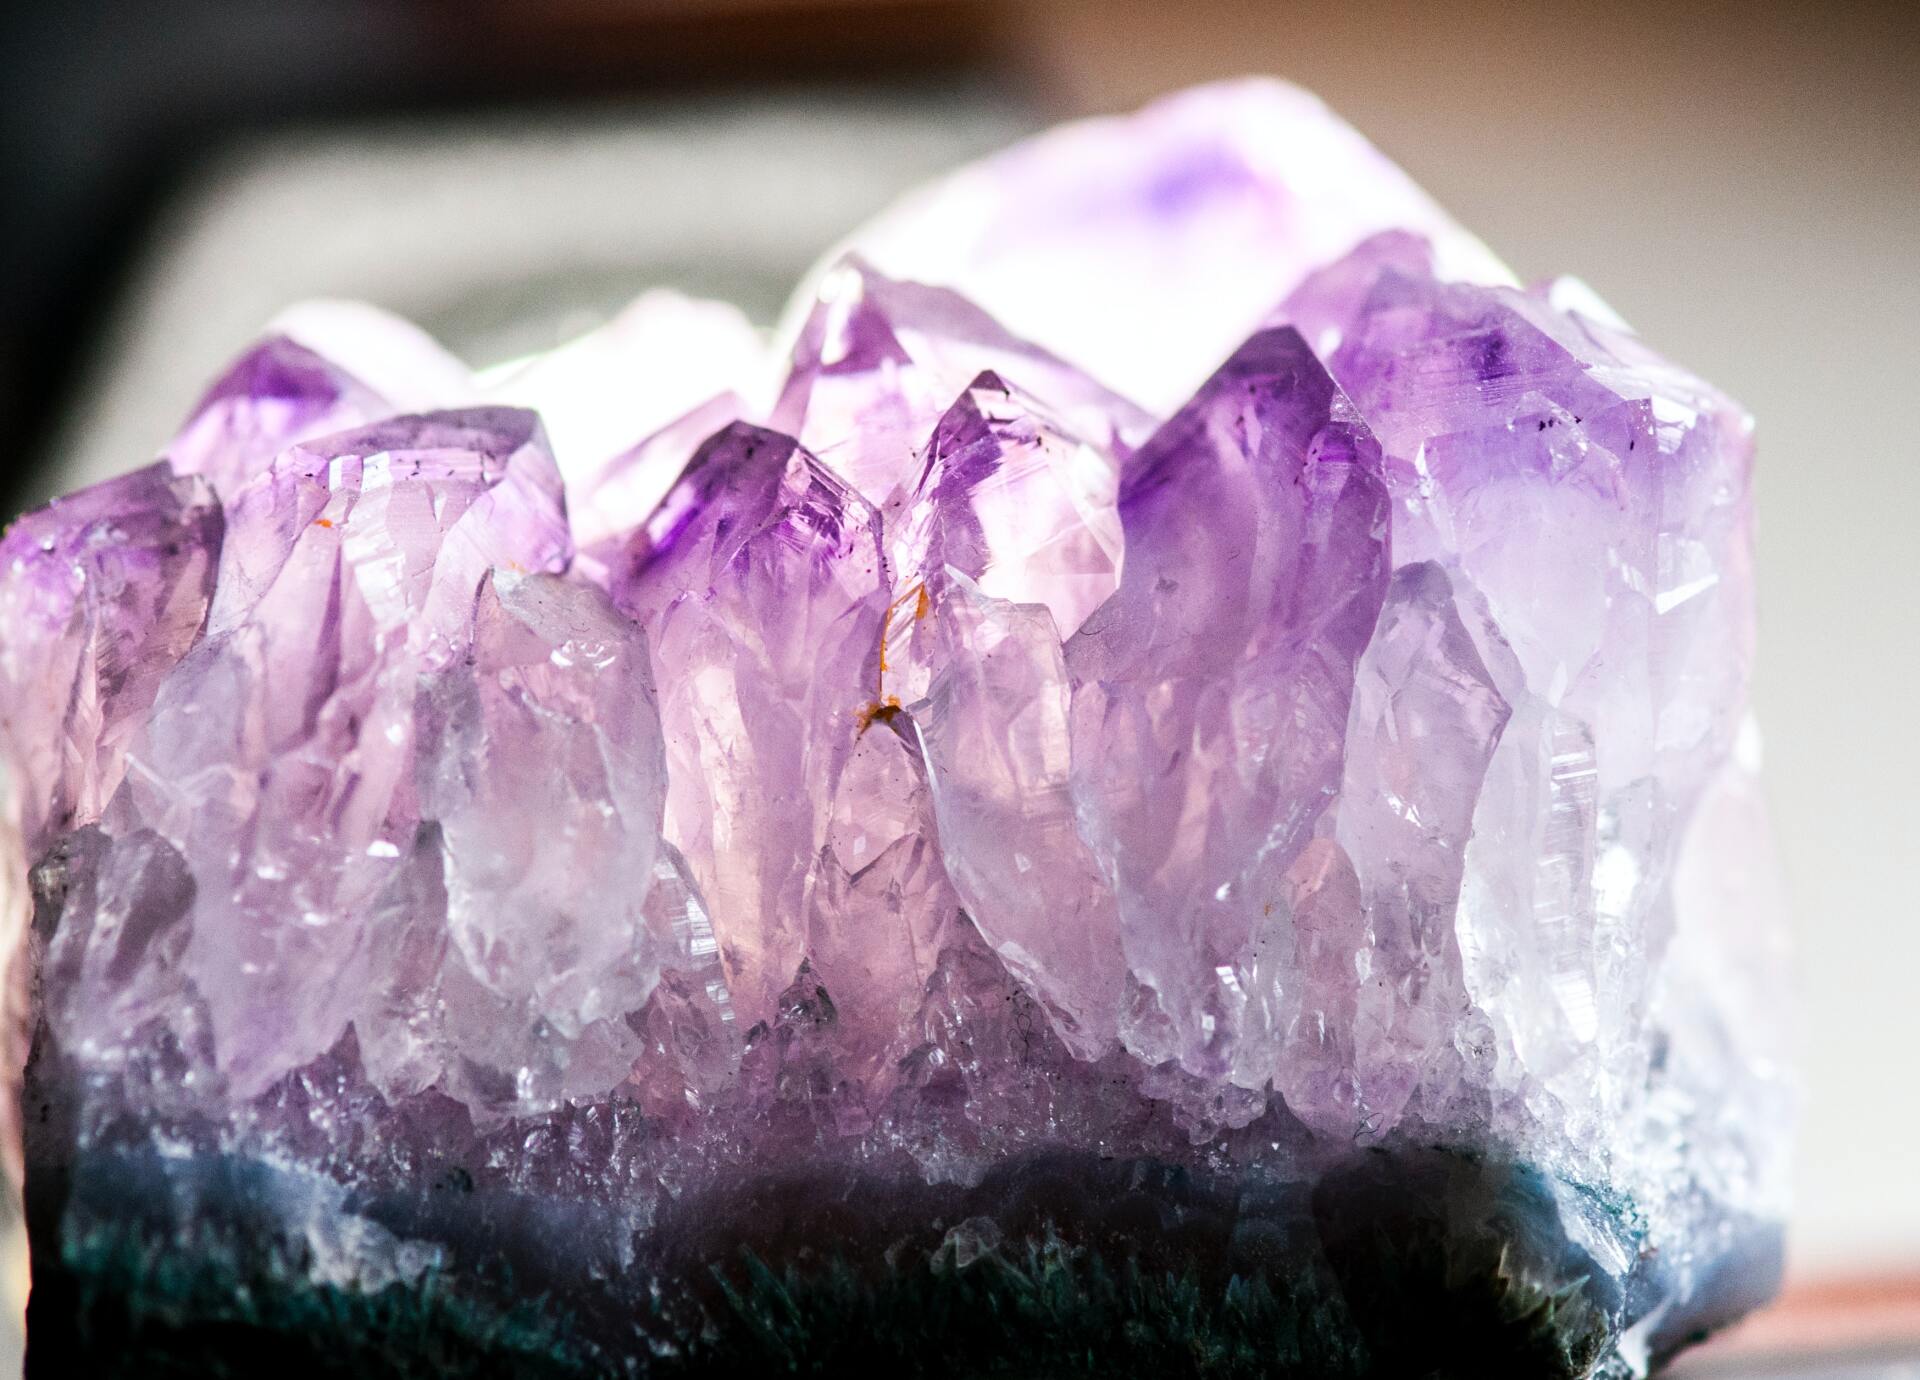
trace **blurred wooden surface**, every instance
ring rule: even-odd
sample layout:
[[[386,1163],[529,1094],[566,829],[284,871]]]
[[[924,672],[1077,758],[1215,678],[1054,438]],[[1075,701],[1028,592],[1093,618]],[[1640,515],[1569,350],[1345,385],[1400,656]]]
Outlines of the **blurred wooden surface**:
[[[1671,1372],[1677,1379],[1787,1374],[1813,1372],[1848,1361],[1858,1364],[1883,1364],[1891,1375],[1920,1375],[1920,1272],[1847,1277],[1839,1276],[1792,1283],[1774,1305],[1681,1360]]]

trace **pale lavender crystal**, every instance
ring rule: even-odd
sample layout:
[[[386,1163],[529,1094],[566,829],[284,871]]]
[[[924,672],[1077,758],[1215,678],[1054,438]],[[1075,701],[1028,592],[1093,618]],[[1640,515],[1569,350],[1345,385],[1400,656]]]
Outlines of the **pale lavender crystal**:
[[[422,818],[437,829],[445,930],[481,991],[445,998],[447,1031],[420,1047],[394,1050],[395,1079],[497,1080],[542,1076],[531,1027],[543,1022],[575,1036],[595,1018],[597,998],[566,986],[603,986],[630,947],[611,926],[635,922],[571,903],[560,879],[606,898],[645,887],[658,830],[660,770],[644,743],[654,721],[638,635],[590,590],[539,582],[569,556],[558,479],[532,413],[498,409],[398,419],[291,448],[230,499],[218,581],[197,645],[169,671],[128,750],[130,777],[101,817],[109,831],[139,838],[190,881],[190,902],[171,918],[173,958],[108,982],[144,996],[144,1013],[182,1006],[204,1023],[214,1070],[237,1091],[255,1091],[336,1042],[369,984],[370,926],[405,882]],[[546,802],[580,820],[581,842],[522,855],[500,837],[526,839],[501,802],[532,808]],[[492,746],[483,780],[467,782],[461,745],[498,715],[519,716],[524,728],[489,740],[522,748],[519,760]],[[371,1073],[385,1085],[386,1029],[361,1018]],[[457,1023],[467,1010],[510,1046],[497,1060]],[[612,806],[632,827],[611,835],[598,816]],[[81,1012],[110,995],[80,983]],[[55,947],[87,932],[84,907]],[[543,926],[536,897],[559,909]],[[569,950],[575,932],[601,947]],[[605,755],[598,776],[581,750]],[[625,663],[637,681],[605,673]],[[85,1039],[55,1018],[57,1035]]]
[[[263,341],[236,362],[202,399],[165,453],[175,472],[200,474],[224,493],[238,487],[288,445],[311,436],[337,431],[391,414],[396,409],[344,370],[288,337],[276,336]]]
[[[419,764],[420,813],[440,831],[448,945],[432,1010],[441,1023],[426,1043],[429,1066],[407,1069],[416,1085],[437,1085],[489,1110],[525,1111],[603,1092],[625,1078],[642,1045],[627,1020],[650,996],[663,966],[692,967],[700,939],[648,905],[656,884],[675,885],[673,869],[658,870],[665,766],[642,637],[592,589],[542,576],[495,572],[479,590],[469,650],[425,687],[415,723],[434,748]],[[557,822],[553,830],[528,830],[528,813]]]
[[[1059,636],[1045,607],[990,599],[960,573],[950,572],[932,581],[924,635],[915,636],[933,673],[926,699],[913,712],[935,792],[938,826],[951,875],[976,928],[1011,973],[1051,1011],[1060,1038],[1084,1058],[1112,1049],[1117,1041],[1127,970],[1117,905],[1098,858],[1078,829],[1072,777],[1072,696]]]
[[[126,1224],[99,1205],[145,1174],[192,1229],[211,1197],[166,1198],[196,1165],[250,1162],[280,1186],[245,1200],[301,1282],[451,1280],[465,1307],[510,1313],[498,1259],[581,1301],[580,1374],[703,1357],[762,1304],[796,1337],[818,1279],[904,1280],[931,1300],[982,1259],[1114,1272],[1145,1282],[1128,1338],[1157,1338],[1177,1278],[1223,1337],[1277,1299],[1294,1374],[1508,1373],[1445,1339],[1503,1337],[1531,1373],[1630,1375],[1763,1298],[1777,1263],[1788,1116],[1777,1025],[1780,932],[1744,701],[1753,645],[1751,423],[1739,406],[1653,354],[1576,282],[1526,289],[1354,133],[1301,92],[1244,82],[1056,132],[938,183],[851,238],[789,312],[790,351],[767,355],[732,309],[653,297],[575,347],[468,380],[403,327],[354,317],[363,357],[421,361],[366,385],[308,345],[274,337],[233,367],[155,464],[27,515],[0,541],[0,735],[15,872],[32,866],[37,1106],[28,1161],[75,1193],[34,1245],[50,1261]],[[1400,1310],[1447,1321],[1409,1343]],[[778,1268],[746,1280],[742,1249]]]
[[[127,740],[150,708],[160,680],[197,639],[205,619],[223,530],[223,516],[208,485],[156,464],[55,502],[15,522],[0,541],[0,612],[7,635],[0,642],[0,673],[5,675],[4,733],[17,822],[28,852],[37,856],[58,832],[98,817],[124,775]]]
[[[861,1061],[880,1058],[912,1010],[956,909],[933,843],[921,767],[883,719],[887,569],[878,514],[804,449],[777,433],[737,424],[708,440],[625,554],[614,596],[651,637],[669,755],[666,832],[686,858],[721,935],[733,1011],[747,1023],[773,1016],[776,999],[806,959],[838,993],[843,1029]]]
[[[1073,682],[1074,794],[1082,832],[1116,891],[1133,989],[1124,1021],[1128,1045],[1153,1063],[1170,1058],[1202,1078],[1236,1070],[1243,1085],[1257,1089],[1276,1073],[1272,1062],[1246,1050],[1288,1022],[1282,983],[1248,990],[1251,968],[1272,944],[1287,872],[1335,795],[1357,661],[1379,616],[1386,580],[1386,504],[1378,447],[1295,331],[1281,329],[1255,334],[1127,465],[1119,495],[1127,558],[1119,592],[1066,646],[1066,666]]]
[[[1016,338],[973,303],[947,290],[886,278],[855,257],[831,267],[819,284],[817,301],[799,329],[792,367],[772,413],[772,422],[823,456],[871,503],[884,503],[909,476],[909,463],[942,413],[974,376],[989,369],[1036,395],[1088,438],[1106,447],[1140,440],[1153,423],[1147,415],[1048,352]]]
[[[1306,315],[1351,298],[1329,366],[1377,425],[1387,451],[1396,562],[1443,558],[1480,603],[1494,681],[1516,717],[1502,736],[1466,856],[1471,887],[1458,926],[1472,954],[1468,978],[1483,1013],[1534,1058],[1548,1087],[1564,1086],[1567,1065],[1582,1071],[1569,1109],[1585,1134],[1598,1134],[1627,1109],[1650,1053],[1641,1021],[1673,921],[1665,879],[1701,792],[1729,765],[1752,645],[1748,418],[1725,397],[1653,358],[1626,333],[1551,304],[1550,293],[1444,286],[1408,260],[1405,245],[1374,243],[1299,291],[1286,312]],[[1373,279],[1363,298],[1350,293],[1368,271]],[[1532,913],[1533,926],[1513,926],[1514,913]]]
[[[1165,97],[1136,116],[1077,121],[960,171],[910,196],[852,237],[850,247],[886,275],[955,288],[1017,333],[1086,369],[1092,376],[1164,414],[1172,411],[1308,272],[1341,256],[1369,235],[1398,227],[1433,243],[1448,277],[1480,282],[1510,282],[1508,270],[1385,157],[1305,90],[1251,79],[1203,87]]]
[[[921,457],[922,470],[910,493],[901,494],[889,514],[890,558],[897,582],[905,586],[952,569],[976,581],[984,594],[1013,602],[1045,604],[1061,637],[1072,635],[1117,588],[1124,541],[1118,510],[1119,463],[1107,445],[1078,437],[1042,403],[989,371],[976,377],[933,428]]]
[[[1333,1134],[1358,1128],[1370,1138],[1396,1126],[1417,1094],[1427,1102],[1416,1109],[1437,1122],[1473,1114],[1448,1103],[1475,1080],[1492,1052],[1488,1031],[1467,1009],[1455,923],[1476,798],[1511,713],[1478,649],[1468,620],[1497,638],[1441,565],[1423,561],[1396,569],[1371,640],[1356,670],[1338,817],[1331,834],[1332,875],[1358,892],[1334,899],[1366,916],[1366,933],[1343,944],[1317,934],[1324,949],[1300,970],[1309,987],[1339,1003],[1351,996],[1353,1006],[1331,1087],[1294,1082],[1292,1074],[1313,1069],[1324,1050],[1317,1029],[1306,1050],[1284,1049],[1277,1062],[1289,1100],[1316,1127]],[[1316,904],[1323,875],[1296,877],[1295,905]],[[1356,985],[1346,977],[1365,962],[1370,980]]]

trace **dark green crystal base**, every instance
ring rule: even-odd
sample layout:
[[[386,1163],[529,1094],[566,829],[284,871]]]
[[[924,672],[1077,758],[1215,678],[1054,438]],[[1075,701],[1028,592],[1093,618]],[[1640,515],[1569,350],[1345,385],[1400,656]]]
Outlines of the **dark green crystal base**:
[[[1558,1300],[1490,1280],[1487,1298],[1462,1302],[1484,1310],[1499,1350],[1470,1365],[1430,1370],[1380,1368],[1354,1334],[1340,1301],[1256,1277],[1213,1289],[1196,1276],[1148,1275],[1133,1264],[1081,1258],[1055,1243],[1026,1247],[1015,1260],[996,1254],[963,1271],[909,1270],[877,1289],[843,1260],[775,1271],[749,1251],[714,1275],[728,1302],[682,1350],[630,1364],[608,1359],[580,1336],[565,1306],[540,1298],[501,1312],[439,1275],[369,1295],[311,1283],[289,1272],[265,1278],[220,1253],[158,1258],[131,1242],[97,1237],[73,1253],[35,1311],[31,1375],[146,1377],[555,1377],[632,1373],[667,1376],[862,1374],[949,1376],[1359,1376],[1397,1374],[1549,1376],[1587,1372],[1570,1364]],[[56,1303],[73,1325],[62,1332],[50,1315]]]
[[[1254,1183],[1068,1152],[1036,1155],[967,1189],[820,1170],[738,1187],[723,1198],[680,1204],[655,1221],[624,1268],[607,1271],[590,1248],[567,1279],[568,1230],[542,1241],[542,1206],[435,1189],[403,1223],[395,1199],[363,1209],[446,1244],[439,1261],[403,1280],[370,1288],[330,1281],[307,1235],[330,1200],[299,1173],[235,1157],[166,1160],[150,1152],[84,1152],[65,1172],[42,1167],[28,1185],[35,1278],[29,1312],[29,1377],[526,1377],[886,1374],[903,1376],[1566,1377],[1625,1372],[1613,1352],[1634,1300],[1561,1229],[1565,1209],[1531,1169],[1440,1150],[1403,1148],[1362,1153],[1309,1186]]]

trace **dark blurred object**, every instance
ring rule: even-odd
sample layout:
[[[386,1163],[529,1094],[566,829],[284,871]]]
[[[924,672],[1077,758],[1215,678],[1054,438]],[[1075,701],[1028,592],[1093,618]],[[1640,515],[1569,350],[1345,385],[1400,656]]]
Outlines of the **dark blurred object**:
[[[987,5],[960,0],[693,0],[438,3],[365,0],[17,0],[0,8],[0,259],[0,433],[8,438],[8,459],[0,469],[0,501],[11,511],[24,471],[46,439],[91,340],[125,280],[149,216],[171,186],[229,136],[287,123],[434,111],[484,110],[672,91],[755,88],[858,77],[870,85],[904,85],[936,71],[946,80],[984,62]]]

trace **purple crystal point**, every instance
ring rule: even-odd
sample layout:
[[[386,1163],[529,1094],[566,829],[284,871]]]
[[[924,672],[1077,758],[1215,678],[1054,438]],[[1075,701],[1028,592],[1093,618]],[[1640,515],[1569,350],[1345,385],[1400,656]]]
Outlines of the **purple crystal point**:
[[[817,301],[800,328],[792,368],[773,413],[773,424],[794,434],[873,504],[884,503],[911,475],[911,461],[939,417],[977,374],[991,370],[1038,396],[1089,437],[1106,446],[1140,440],[1152,425],[1146,415],[1054,356],[1015,337],[967,299],[947,290],[886,278],[855,257],[832,267],[820,281]]]
[[[569,492],[569,521],[583,561],[583,570],[603,584],[611,576],[610,563],[616,563],[634,514],[652,513],[676,483],[700,444],[732,423],[745,420],[746,404],[730,391],[710,399],[671,421],[612,459],[592,481]]]
[[[1623,1182],[1658,1132],[1642,1120],[1664,1096],[1645,1019],[1674,930],[1673,870],[1687,865],[1685,828],[1734,748],[1752,648],[1750,421],[1735,403],[1655,357],[1616,325],[1554,305],[1560,289],[1475,288],[1436,282],[1404,254],[1380,255],[1376,243],[1302,287],[1287,314],[1343,313],[1331,367],[1386,446],[1396,561],[1445,556],[1477,593],[1486,663],[1513,713],[1491,761],[1466,850],[1465,888],[1455,922],[1476,1017],[1494,1037],[1495,1124],[1535,1085],[1556,1099],[1546,1118],[1569,1138],[1565,1154]],[[1781,1114],[1777,1079],[1732,1095],[1773,1099],[1774,1114],[1715,1133],[1757,1163],[1772,1158],[1749,1138],[1772,1136]],[[1715,1038],[1763,1048],[1766,1006],[1720,1012],[1732,1025]],[[1777,1195],[1777,1171],[1761,1171],[1743,1193]]]
[[[285,448],[298,441],[389,415],[394,409],[367,386],[316,353],[283,336],[268,338],[241,357],[201,400],[165,453],[176,472],[201,474],[223,495],[234,492]]]
[[[231,1370],[236,1355],[317,1356],[357,1373],[708,1376],[823,1368],[937,1376],[1098,1368],[1225,1376],[1636,1375],[1764,1299],[1777,1277],[1790,1105],[1780,1069],[1781,933],[1744,699],[1753,647],[1751,423],[1737,405],[1657,356],[1574,281],[1527,289],[1311,96],[1257,81],[1185,93],[1130,119],[1073,125],[953,175],[856,234],[792,312],[791,358],[774,360],[737,310],[659,294],[553,354],[472,376],[412,328],[364,309],[312,308],[234,367],[157,464],[22,517],[0,541],[0,764],[17,939],[8,995],[34,1022],[25,1104],[0,1109],[27,1162],[33,1375]]]
[[[986,595],[1015,602],[1045,604],[1061,637],[1070,636],[1117,587],[1123,541],[1117,509],[1118,465],[1108,448],[1076,437],[1042,405],[990,372],[979,375],[932,429],[917,482],[889,514],[893,568],[901,580],[926,579],[948,566],[972,579]]]
[[[835,800],[862,736],[863,712],[882,703],[881,645],[888,579],[876,513],[788,436],[737,424],[709,439],[635,541],[614,597],[649,631],[668,746],[667,836],[685,856],[713,917],[736,1011],[747,1023],[767,1017],[807,954],[808,912],[818,869],[840,867],[830,839]],[[897,809],[915,788],[896,770],[862,811],[877,824],[892,797]]]
[[[1242,976],[1283,893],[1283,877],[1336,792],[1357,661],[1371,636],[1386,585],[1386,501],[1377,446],[1296,332],[1276,329],[1254,335],[1128,463],[1119,494],[1128,552],[1119,591],[1069,642],[1065,659],[1073,682],[1074,795],[1084,830],[1115,888],[1133,980],[1141,989],[1129,1017],[1128,1044],[1153,1061],[1172,1059],[1203,1078],[1231,1075],[1243,1041],[1274,1016],[1267,993],[1249,992]]]
[[[207,1025],[214,1067],[238,1089],[256,1091],[336,1042],[364,983],[366,913],[391,884],[422,815],[414,781],[418,679],[473,646],[476,598],[492,567],[551,568],[565,561],[566,536],[555,471],[531,413],[496,410],[398,419],[296,446],[231,501],[218,585],[200,641],[164,678],[130,750],[131,778],[103,814],[115,831],[150,829],[186,859],[194,903],[179,919],[187,938],[163,980],[184,976]]]
[[[192,647],[206,613],[223,536],[223,517],[204,482],[175,476],[158,463],[69,496],[16,521],[0,540],[0,613],[6,633],[0,644],[7,710],[0,717],[23,843],[36,858],[60,831],[98,817],[124,775],[126,743],[149,708],[166,671]]]

